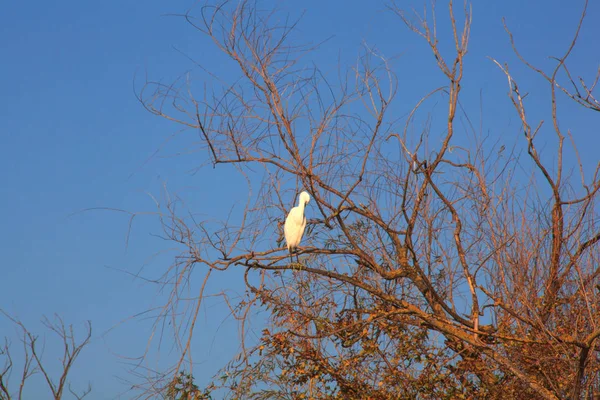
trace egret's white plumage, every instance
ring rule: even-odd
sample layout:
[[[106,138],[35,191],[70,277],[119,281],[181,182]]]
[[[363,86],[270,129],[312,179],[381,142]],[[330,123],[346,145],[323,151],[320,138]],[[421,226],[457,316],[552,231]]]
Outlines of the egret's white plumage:
[[[292,253],[297,248],[301,241],[306,225],[305,206],[310,202],[310,195],[304,191],[299,195],[299,205],[292,208],[287,217],[285,222],[284,229],[285,238],[288,250]]]

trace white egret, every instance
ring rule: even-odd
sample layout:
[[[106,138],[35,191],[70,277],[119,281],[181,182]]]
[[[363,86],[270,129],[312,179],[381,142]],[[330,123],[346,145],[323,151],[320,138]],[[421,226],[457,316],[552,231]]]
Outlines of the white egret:
[[[284,227],[284,234],[288,250],[290,253],[290,260],[292,252],[296,250],[301,241],[306,225],[305,206],[310,202],[310,195],[304,190],[299,197],[299,205],[291,209],[286,219]]]

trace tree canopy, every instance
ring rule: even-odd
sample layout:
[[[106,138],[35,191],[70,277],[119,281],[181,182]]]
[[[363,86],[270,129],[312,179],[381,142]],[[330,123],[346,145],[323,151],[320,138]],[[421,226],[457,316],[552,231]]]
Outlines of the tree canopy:
[[[165,236],[184,248],[163,278],[172,294],[158,319],[177,321],[178,363],[153,390],[166,390],[174,398],[185,391],[187,398],[209,398],[215,390],[229,398],[278,399],[398,399],[521,398],[526,399],[593,398],[600,395],[600,304],[598,200],[598,166],[583,165],[576,150],[585,143],[585,137],[561,123],[564,104],[576,104],[595,114],[600,110],[596,87],[600,74],[582,78],[568,63],[585,21],[586,2],[570,43],[547,69],[531,64],[507,26],[507,37],[520,61],[547,84],[547,121],[530,115],[528,81],[522,82],[503,60],[489,59],[498,66],[495,79],[504,80],[517,123],[509,133],[517,145],[508,145],[474,125],[460,100],[473,18],[471,4],[428,6],[422,13],[402,9],[402,4],[391,4],[389,10],[427,51],[446,83],[426,89],[407,111],[397,106],[402,81],[412,77],[397,74],[396,65],[377,50],[366,45],[354,66],[341,66],[334,78],[310,63],[310,55],[319,45],[300,43],[294,34],[297,22],[245,0],[201,4],[182,17],[236,65],[240,78],[225,82],[213,71],[218,88],[198,91],[185,79],[171,84],[149,81],[137,92],[141,103],[152,113],[198,132],[206,167],[218,169],[231,164],[248,182],[249,198],[241,218],[218,223],[179,213],[173,201],[160,210]],[[247,320],[257,311],[267,311],[267,324],[254,342],[242,342],[242,352],[202,391],[193,382],[192,341],[205,289],[213,276],[227,271],[244,278],[246,290],[240,297],[223,294],[245,338]],[[298,262],[291,262],[282,239],[283,220],[303,189],[311,195],[307,229],[300,245]],[[444,112],[431,113],[431,103],[444,104]],[[186,291],[193,282],[200,290],[191,295]],[[444,31],[438,27],[441,19],[449,21]],[[440,38],[453,44],[442,48]]]

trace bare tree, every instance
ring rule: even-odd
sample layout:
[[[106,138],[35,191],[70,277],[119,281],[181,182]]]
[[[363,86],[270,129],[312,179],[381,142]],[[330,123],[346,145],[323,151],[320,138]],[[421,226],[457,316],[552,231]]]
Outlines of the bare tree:
[[[45,317],[42,321],[44,326],[59,337],[63,348],[62,363],[59,374],[56,378],[52,377],[51,367],[43,359],[45,343],[39,344],[39,337],[26,328],[22,322],[0,310],[0,312],[18,328],[22,337],[23,352],[16,365],[22,364],[20,371],[14,371],[14,360],[11,351],[11,344],[6,338],[4,346],[0,350],[0,357],[4,359],[4,365],[0,372],[0,399],[4,400],[19,399],[25,399],[24,390],[28,380],[35,374],[41,374],[54,400],[61,400],[67,391],[77,399],[82,399],[92,391],[90,385],[82,392],[74,391],[67,379],[73,365],[83,349],[89,343],[91,336],[91,325],[88,321],[86,328],[86,332],[83,340],[76,340],[72,325],[66,326],[61,318],[56,314],[54,323]],[[19,388],[11,389],[11,383],[16,383]],[[19,374],[13,381],[11,377],[14,372]]]
[[[577,133],[562,128],[559,95],[597,112],[596,78],[576,83],[567,64],[587,12],[584,8],[572,43],[548,73],[519,58],[549,84],[551,125],[529,119],[524,91],[507,65],[493,59],[509,82],[509,97],[523,126],[514,132],[526,146],[526,157],[504,149],[471,126],[457,123],[458,116],[469,119],[459,100],[472,23],[471,5],[465,4],[458,18],[452,0],[448,5],[452,49],[441,49],[434,5],[425,13],[407,13],[394,4],[389,9],[429,47],[447,85],[429,88],[404,119],[398,119],[398,77],[389,61],[377,51],[366,47],[355,66],[339,74],[336,83],[306,60],[317,46],[292,43],[296,23],[244,0],[206,4],[182,16],[238,66],[240,78],[225,83],[215,74],[210,76],[223,87],[197,95],[188,79],[169,85],[148,81],[139,92],[140,102],[152,113],[198,132],[208,167],[232,163],[248,180],[249,198],[242,219],[219,223],[177,213],[175,200],[160,210],[165,236],[184,249],[159,281],[172,294],[157,318],[157,329],[166,322],[173,323],[180,360],[149,393],[162,392],[180,377],[194,374],[191,345],[197,318],[211,275],[234,270],[245,280],[247,291],[241,298],[222,294],[240,324],[242,350],[203,396],[220,387],[231,398],[327,398],[336,399],[459,398],[588,399],[600,397],[600,323],[598,195],[600,189],[599,166],[589,170],[578,159],[579,181],[570,172],[572,168],[564,158],[567,137],[576,153]],[[283,220],[301,190],[307,190],[314,200],[305,238],[299,249],[300,261],[291,264],[281,238]],[[268,310],[271,319],[256,343],[246,344],[249,318],[256,309]],[[537,147],[539,136],[557,138],[553,161]],[[447,110],[438,121],[423,111],[432,100],[446,102]]]

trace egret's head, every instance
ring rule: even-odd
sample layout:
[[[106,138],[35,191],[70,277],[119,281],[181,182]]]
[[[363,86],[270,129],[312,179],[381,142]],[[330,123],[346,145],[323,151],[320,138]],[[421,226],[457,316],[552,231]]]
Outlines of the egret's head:
[[[308,192],[304,191],[300,194],[300,203],[306,205],[310,202],[310,196]]]

